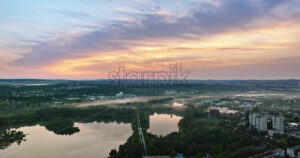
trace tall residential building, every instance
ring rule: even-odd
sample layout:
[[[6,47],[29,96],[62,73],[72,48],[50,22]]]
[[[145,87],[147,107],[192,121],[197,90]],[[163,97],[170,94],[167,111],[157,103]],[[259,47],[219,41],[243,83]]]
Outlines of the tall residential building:
[[[273,129],[280,131],[283,131],[284,129],[284,125],[283,124],[284,118],[281,116],[273,116],[272,119],[272,125]]]
[[[249,122],[251,126],[255,128],[259,131],[267,131],[267,118],[266,116],[262,116],[256,113],[250,113],[249,116]]]
[[[256,120],[257,114],[255,113],[250,113],[249,116],[249,122],[251,126],[256,127]]]
[[[267,131],[267,117],[265,116],[257,116],[256,119],[256,129],[259,131]]]

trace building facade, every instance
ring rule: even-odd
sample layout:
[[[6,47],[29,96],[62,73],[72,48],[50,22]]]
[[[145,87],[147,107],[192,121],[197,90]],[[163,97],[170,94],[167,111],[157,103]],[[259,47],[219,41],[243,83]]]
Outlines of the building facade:
[[[284,118],[281,116],[273,116],[272,119],[272,126],[274,130],[283,131],[284,129],[284,123],[283,125]]]
[[[250,113],[249,116],[249,122],[252,127],[256,127],[256,120],[257,114],[255,113]]]
[[[265,116],[257,116],[256,119],[256,129],[259,131],[267,131],[267,117]]]

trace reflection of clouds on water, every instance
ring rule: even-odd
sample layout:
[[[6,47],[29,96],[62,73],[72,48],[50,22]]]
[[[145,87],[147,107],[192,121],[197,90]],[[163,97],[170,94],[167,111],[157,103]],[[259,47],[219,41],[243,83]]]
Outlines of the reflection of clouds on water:
[[[48,131],[43,127],[39,126],[23,127],[18,129],[29,135],[26,136],[27,141],[23,143],[19,146],[14,144],[5,150],[0,152],[0,157],[3,158],[21,157],[36,158],[40,157],[47,158],[79,158],[83,157],[88,158],[104,158],[108,156],[109,152],[113,149],[118,149],[119,145],[125,143],[127,139],[131,136],[132,132],[131,125],[129,124],[106,123],[98,123],[97,122],[84,124],[82,123],[75,123],[75,126],[80,128],[80,132],[70,136],[66,135],[56,135],[52,132]]]
[[[178,122],[183,118],[175,115],[163,114],[158,114],[156,113],[150,116],[150,127],[147,131],[153,134],[162,135],[166,135],[172,132],[177,131],[178,131]]]
[[[106,137],[108,139],[116,141],[120,139],[118,138],[128,138],[127,134],[128,132],[128,128],[132,129],[130,124],[119,123],[121,124],[115,123],[117,122],[107,124],[102,122],[101,123],[97,123],[95,122],[93,123],[84,124],[80,123],[76,123],[75,126],[77,126],[84,131],[85,131],[86,135],[86,136],[95,135]]]

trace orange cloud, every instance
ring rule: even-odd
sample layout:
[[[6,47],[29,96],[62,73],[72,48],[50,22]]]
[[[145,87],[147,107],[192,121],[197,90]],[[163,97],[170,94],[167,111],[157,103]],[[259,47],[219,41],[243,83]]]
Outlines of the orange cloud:
[[[177,61],[184,62],[187,68],[194,68],[196,67],[200,69],[205,68],[231,66],[238,66],[250,64],[257,64],[289,55],[290,56],[300,56],[299,52],[290,50],[299,50],[299,38],[297,32],[300,31],[300,24],[277,24],[279,25],[245,30],[239,29],[209,37],[205,39],[182,40],[175,39],[151,41],[140,41],[144,46],[139,45],[130,47],[132,48],[123,51],[103,52],[90,52],[91,55],[83,58],[67,59],[62,60],[45,67],[47,71],[53,74],[64,75],[75,77],[86,75],[90,77],[107,77],[105,76],[110,70],[114,70],[120,65],[124,65],[128,69],[144,71],[156,69],[157,70],[162,70],[168,68],[168,64]]]

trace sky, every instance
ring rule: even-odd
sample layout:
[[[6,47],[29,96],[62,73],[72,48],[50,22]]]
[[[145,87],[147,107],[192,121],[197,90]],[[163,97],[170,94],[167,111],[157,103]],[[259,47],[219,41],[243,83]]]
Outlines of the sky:
[[[102,79],[108,77],[109,72],[118,71],[119,66],[124,66],[127,72],[170,71],[170,64],[181,63],[183,70],[191,72],[188,79],[300,79],[300,0],[294,0],[25,0],[0,0],[0,78],[34,78],[57,79]]]

